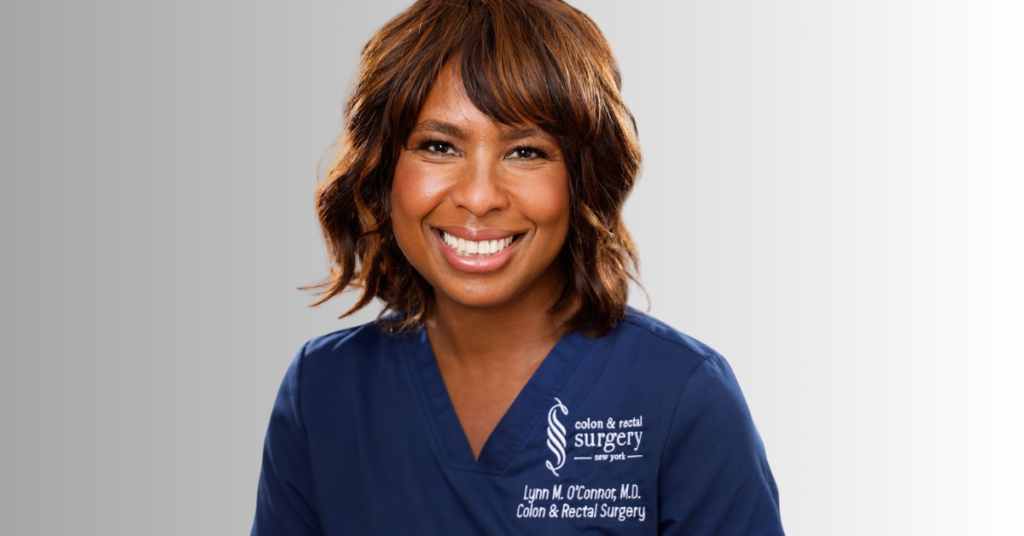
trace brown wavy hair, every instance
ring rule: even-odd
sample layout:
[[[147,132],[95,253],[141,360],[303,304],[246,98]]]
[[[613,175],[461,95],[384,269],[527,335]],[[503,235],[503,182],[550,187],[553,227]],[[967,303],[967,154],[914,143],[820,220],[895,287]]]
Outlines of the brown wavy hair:
[[[636,281],[637,251],[621,217],[623,205],[638,177],[642,162],[635,122],[620,96],[621,77],[614,55],[598,26],[586,15],[560,0],[420,0],[379,29],[361,52],[359,72],[344,107],[344,132],[335,143],[336,153],[316,192],[316,206],[331,261],[330,275],[318,286],[321,296],[315,307],[350,288],[363,288],[358,302],[341,317],[357,312],[378,297],[386,306],[377,319],[400,331],[417,329],[431,309],[434,291],[409,263],[392,237],[390,195],[396,162],[431,86],[448,62],[457,67],[469,98],[478,109],[496,121],[510,125],[532,123],[554,136],[561,146],[569,176],[571,204],[570,230],[560,255],[568,281],[552,312],[579,305],[564,327],[594,336],[605,334],[625,314],[630,280]]]

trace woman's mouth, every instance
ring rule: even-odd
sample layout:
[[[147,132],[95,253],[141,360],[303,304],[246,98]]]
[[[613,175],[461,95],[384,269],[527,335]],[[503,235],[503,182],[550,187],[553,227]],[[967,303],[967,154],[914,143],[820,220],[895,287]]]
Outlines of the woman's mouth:
[[[462,256],[477,258],[482,258],[489,257],[498,253],[511,244],[515,240],[516,235],[510,236],[505,238],[497,239],[474,241],[452,235],[441,230],[437,230],[446,246]]]
[[[496,229],[460,232],[460,228],[453,228],[449,230],[465,236],[457,236],[451,232],[434,228],[433,233],[443,256],[451,267],[463,272],[480,274],[497,271],[508,263],[519,248],[524,233],[512,234],[508,231]],[[465,235],[476,236],[479,240],[467,239]]]

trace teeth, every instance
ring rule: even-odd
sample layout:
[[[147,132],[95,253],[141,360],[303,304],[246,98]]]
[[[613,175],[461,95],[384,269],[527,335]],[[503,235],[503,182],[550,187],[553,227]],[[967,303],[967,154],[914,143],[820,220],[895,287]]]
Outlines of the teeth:
[[[508,237],[503,239],[476,241],[471,241],[460,238],[441,231],[442,238],[447,245],[458,252],[460,255],[469,256],[489,256],[498,253],[511,244],[513,237]]]

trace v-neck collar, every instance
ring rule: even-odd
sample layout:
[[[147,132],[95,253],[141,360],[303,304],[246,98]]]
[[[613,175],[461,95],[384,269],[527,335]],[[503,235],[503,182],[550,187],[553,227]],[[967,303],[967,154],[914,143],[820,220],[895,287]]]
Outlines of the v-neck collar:
[[[542,418],[553,397],[557,396],[594,341],[576,332],[567,333],[559,340],[534,372],[486,440],[479,457],[475,461],[468,439],[455,411],[424,328],[418,332],[402,337],[409,345],[411,352],[412,375],[417,386],[446,464],[452,468],[497,474],[503,471],[525,440],[527,432]]]

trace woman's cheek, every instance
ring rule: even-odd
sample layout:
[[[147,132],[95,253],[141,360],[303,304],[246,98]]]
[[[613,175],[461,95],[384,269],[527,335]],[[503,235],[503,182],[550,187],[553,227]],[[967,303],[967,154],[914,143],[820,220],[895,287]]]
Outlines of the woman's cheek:
[[[525,214],[542,230],[553,237],[563,237],[567,234],[570,217],[570,200],[567,173],[557,171],[524,183],[532,185],[528,188],[521,188],[517,196],[519,204]],[[561,242],[557,247],[561,249]]]
[[[421,164],[417,165],[413,164],[408,171],[406,179],[410,184],[409,191],[419,198],[422,203],[435,206],[440,204],[445,192],[449,187],[451,180],[449,176],[453,170],[454,165]]]
[[[425,243],[417,236],[422,234],[421,228],[423,218],[429,211],[429,205],[427,197],[423,195],[425,184],[429,182],[414,166],[400,158],[399,163],[396,167],[391,194],[391,211],[393,230],[400,249],[417,270],[421,270],[422,266],[418,259],[424,250]]]

